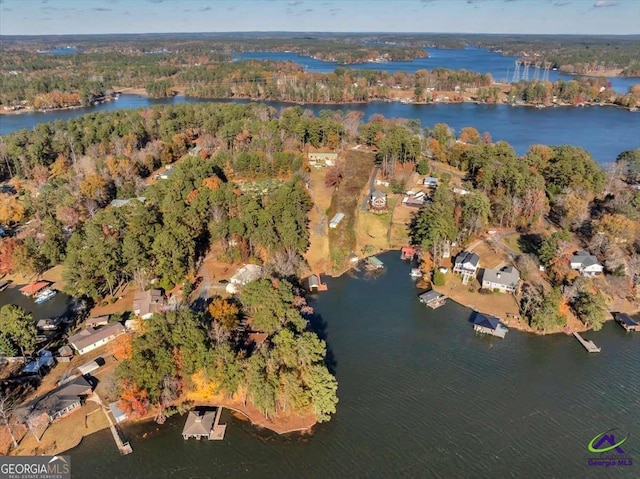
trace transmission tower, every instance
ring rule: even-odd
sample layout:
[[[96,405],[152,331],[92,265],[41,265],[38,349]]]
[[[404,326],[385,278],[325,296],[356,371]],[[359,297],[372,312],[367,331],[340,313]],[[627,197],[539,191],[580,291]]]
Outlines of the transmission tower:
[[[530,80],[529,79],[529,68],[531,63],[529,60],[525,60],[524,63],[524,69],[522,79],[526,81]]]
[[[520,81],[520,72],[521,62],[518,58],[516,61],[515,59],[515,67],[512,80],[513,83],[516,83]]]
[[[540,75],[541,61],[540,63],[539,61],[535,63],[534,79],[537,81],[540,79]]]
[[[549,80],[549,71],[552,64],[550,63],[552,62],[545,62],[544,65],[543,82],[548,82]]]

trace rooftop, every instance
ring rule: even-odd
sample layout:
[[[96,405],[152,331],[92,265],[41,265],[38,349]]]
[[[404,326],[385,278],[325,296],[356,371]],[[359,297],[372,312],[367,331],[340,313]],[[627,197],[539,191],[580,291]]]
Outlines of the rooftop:
[[[440,293],[434,290],[429,290],[419,295],[419,299],[423,302],[427,303],[438,299],[444,296]]]
[[[508,267],[504,267],[500,270],[494,269],[485,269],[483,276],[483,281],[487,281],[493,283],[516,287],[520,279],[519,271],[514,268],[510,266]]]
[[[480,257],[476,254],[471,252],[463,251],[456,256],[455,260],[455,264],[462,264],[469,263],[477,267],[479,263]]]
[[[189,413],[182,432],[182,436],[208,436],[212,429],[216,415],[216,411],[190,411]]]
[[[134,313],[142,317],[161,312],[166,303],[165,297],[160,289],[152,289],[138,293],[134,296],[133,307]]]
[[[495,330],[503,327],[500,322],[499,318],[483,314],[484,313],[477,312],[473,319],[473,324]]]
[[[125,329],[121,323],[117,322],[110,325],[97,329],[89,327],[70,337],[69,338],[69,343],[73,345],[76,349],[81,350],[97,342],[107,338],[115,334],[116,335],[124,333]]]

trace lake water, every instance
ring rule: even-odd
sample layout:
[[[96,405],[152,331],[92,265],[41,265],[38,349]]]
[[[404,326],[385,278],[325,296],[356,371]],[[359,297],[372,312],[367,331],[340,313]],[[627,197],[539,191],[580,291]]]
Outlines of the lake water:
[[[19,285],[11,284],[11,286],[4,291],[0,293],[0,307],[9,304],[14,304],[20,306],[28,312],[32,313],[35,321],[51,317],[60,316],[68,312],[72,305],[72,298],[62,292],[58,292],[55,296],[41,304],[35,303],[33,299],[22,294],[18,289],[25,285]]]
[[[221,442],[184,441],[180,435],[185,417],[173,417],[164,425],[134,425],[126,429],[135,451],[130,456],[120,457],[108,430],[87,438],[71,452],[74,477],[159,479],[166,478],[284,478],[495,477],[553,477],[564,478],[639,477],[640,445],[640,377],[636,367],[640,360],[640,334],[627,333],[615,323],[607,323],[601,332],[585,334],[602,348],[601,354],[589,355],[574,338],[561,335],[540,337],[511,330],[504,340],[477,335],[468,321],[471,311],[452,302],[434,312],[420,304],[409,274],[411,265],[400,261],[398,251],[379,256],[388,268],[378,277],[346,276],[328,280],[329,290],[312,303],[323,323],[339,385],[338,412],[329,423],[317,426],[312,436],[279,436],[228,416],[226,438]],[[615,426],[632,435],[623,448],[636,460],[635,466],[606,469],[589,466],[587,445],[594,436]]]
[[[421,69],[432,70],[436,68],[444,68],[452,70],[464,69],[480,73],[490,73],[495,81],[506,82],[513,82],[516,56],[507,56],[484,49],[469,47],[464,49],[446,49],[426,48],[429,58],[420,58],[409,61],[403,61],[380,63],[367,62],[348,65],[340,65],[335,62],[327,62],[291,52],[245,52],[240,55],[240,59],[257,59],[281,61],[289,61],[301,64],[307,71],[323,73],[333,72],[338,66],[353,69],[383,70],[392,73],[400,71],[412,73]],[[609,77],[608,80],[615,91],[622,93],[628,92],[629,87],[640,82],[640,78],[627,78]],[[554,82],[559,79],[568,80],[576,78],[550,69],[548,75],[550,81]],[[529,80],[542,79],[544,73],[543,69],[537,72],[534,67],[530,65],[529,74]],[[524,67],[520,67],[520,78],[522,78]]]
[[[481,132],[489,131],[494,141],[503,140],[511,144],[519,154],[525,153],[531,144],[570,144],[583,147],[597,160],[602,163],[612,162],[621,151],[640,147],[640,114],[612,107],[590,107],[582,108],[566,107],[539,109],[527,107],[514,107],[503,105],[478,105],[473,103],[417,105],[394,102],[374,102],[363,104],[331,105],[303,105],[317,114],[320,110],[362,111],[365,121],[375,114],[381,114],[389,118],[410,118],[419,119],[424,127],[440,122],[447,123],[458,132],[465,126],[473,126]],[[195,103],[207,100],[183,97],[156,100],[134,95],[122,95],[119,99],[88,108],[40,113],[28,113],[13,115],[0,115],[0,134],[4,135],[23,128],[31,129],[39,123],[70,119],[92,112],[132,108],[145,108],[157,105],[176,104],[184,102]],[[279,102],[265,102],[279,110],[293,105]]]

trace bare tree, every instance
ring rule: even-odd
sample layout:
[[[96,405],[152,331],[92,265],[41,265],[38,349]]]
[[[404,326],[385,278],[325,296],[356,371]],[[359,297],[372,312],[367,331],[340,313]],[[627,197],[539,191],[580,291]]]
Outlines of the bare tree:
[[[18,444],[10,425],[10,421],[14,411],[17,405],[15,399],[6,393],[0,393],[0,419],[6,427],[11,437],[14,448],[18,447]]]

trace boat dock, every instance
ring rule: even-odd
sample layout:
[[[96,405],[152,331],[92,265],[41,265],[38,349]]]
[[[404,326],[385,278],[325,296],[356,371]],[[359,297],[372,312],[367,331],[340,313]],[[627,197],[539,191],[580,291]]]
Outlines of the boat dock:
[[[589,353],[594,353],[601,352],[601,348],[597,347],[595,343],[591,340],[586,340],[580,336],[580,334],[576,332],[573,332],[573,334]]]
[[[628,332],[633,331],[640,331],[640,323],[637,321],[631,318],[631,316],[625,313],[615,313],[615,321]]]
[[[99,396],[94,392],[92,396],[88,399],[97,403],[101,408],[107,419],[109,423],[109,427],[117,447],[121,455],[127,455],[133,452],[132,447],[129,442],[123,440],[111,417],[111,413],[110,409],[103,404]]]
[[[185,440],[194,438],[199,440],[205,438],[209,440],[223,440],[226,430],[226,425],[220,425],[219,422],[222,411],[222,407],[216,407],[215,410],[200,410],[190,411],[188,415],[183,430],[182,435]]]

